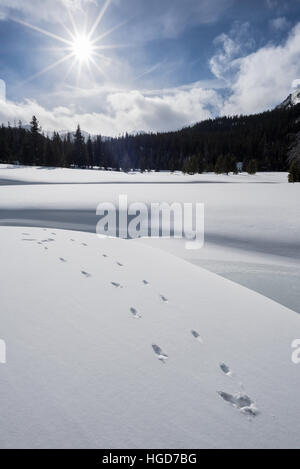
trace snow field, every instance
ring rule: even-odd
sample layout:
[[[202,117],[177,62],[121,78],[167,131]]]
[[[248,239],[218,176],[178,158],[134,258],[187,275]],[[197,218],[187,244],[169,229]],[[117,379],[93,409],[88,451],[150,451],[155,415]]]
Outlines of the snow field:
[[[299,368],[291,362],[291,344],[299,327],[299,320],[296,314],[264,297],[171,255],[136,242],[110,239],[99,240],[95,235],[54,229],[1,227],[0,234],[1,257],[0,284],[6,286],[0,290],[0,309],[1,336],[7,344],[7,365],[1,365],[0,435],[1,447],[27,447],[182,448],[252,448],[297,447],[300,427],[298,390],[300,382]]]

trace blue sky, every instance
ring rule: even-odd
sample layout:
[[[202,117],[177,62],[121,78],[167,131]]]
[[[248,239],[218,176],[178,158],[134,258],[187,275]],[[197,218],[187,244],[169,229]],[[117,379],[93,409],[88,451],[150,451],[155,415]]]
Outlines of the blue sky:
[[[300,83],[300,0],[161,0],[33,0],[29,3],[22,0],[0,0],[0,78],[6,82],[6,102],[0,107],[0,120],[4,122],[21,119],[27,123],[33,113],[37,114],[45,130],[74,129],[78,122],[88,132],[116,135],[125,131],[155,131],[176,129],[215,115],[259,112],[273,107]],[[65,61],[73,41],[67,29],[73,31],[72,17],[80,36],[89,34],[101,10],[103,14],[90,39],[111,31],[95,45],[102,47],[93,53],[90,61],[80,62],[73,57]],[[72,42],[70,46],[53,35]],[[58,66],[51,68],[56,61],[62,61]]]

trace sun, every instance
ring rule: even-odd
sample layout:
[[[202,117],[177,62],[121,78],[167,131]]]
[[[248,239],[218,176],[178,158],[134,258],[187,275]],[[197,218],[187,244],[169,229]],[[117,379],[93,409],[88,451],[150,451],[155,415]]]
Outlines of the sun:
[[[86,62],[90,61],[93,55],[94,51],[93,43],[92,42],[89,38],[89,37],[85,35],[81,35],[76,37],[73,42],[72,45],[71,49],[73,53],[75,58],[80,62]]]
[[[63,79],[66,80],[75,65],[77,65],[77,86],[79,86],[80,75],[83,68],[88,69],[89,75],[93,78],[93,68],[104,76],[103,64],[110,63],[110,59],[104,51],[121,47],[125,45],[119,45],[101,44],[100,41],[107,37],[126,23],[126,20],[104,32],[97,36],[96,32],[112,0],[105,0],[103,6],[93,24],[88,28],[88,16],[81,26],[81,28],[77,25],[73,16],[71,8],[66,5],[69,16],[71,21],[70,26],[63,24],[64,28],[67,32],[67,36],[62,36],[21,20],[14,18],[13,21],[62,43],[63,47],[53,49],[64,52],[64,56],[27,79],[26,81],[30,81],[44,74],[66,62],[71,62]]]

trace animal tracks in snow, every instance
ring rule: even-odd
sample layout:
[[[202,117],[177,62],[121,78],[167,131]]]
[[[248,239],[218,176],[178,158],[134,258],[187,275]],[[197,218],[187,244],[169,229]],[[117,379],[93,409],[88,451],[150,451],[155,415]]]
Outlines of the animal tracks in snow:
[[[243,385],[236,380],[236,376],[229,365],[221,360],[219,363],[217,361],[215,368],[210,371],[215,372],[224,376],[224,380],[232,379],[232,384],[236,383],[236,387],[232,389],[228,389],[232,392],[217,391],[218,398],[215,393],[215,397],[218,401],[220,397],[224,403],[219,402],[219,406],[228,405],[237,411],[246,416],[253,419],[259,415],[260,415],[260,410],[256,407],[256,402],[246,393],[248,389],[244,390]],[[22,241],[27,242],[33,242],[40,245],[44,245],[42,249],[48,250],[47,245],[56,241],[59,239],[54,231],[51,236],[49,231],[36,239],[30,237],[35,235],[25,232],[21,234]],[[104,259],[109,259],[108,262],[111,267],[115,266],[115,272],[121,273],[126,270],[126,261],[125,265],[117,259],[122,259],[122,255],[114,255],[108,251],[109,255],[98,250],[98,255]],[[172,298],[170,299],[159,292],[164,290],[161,284],[156,290],[155,285],[148,289],[143,291],[146,296],[146,293],[153,294],[153,300],[157,302],[160,301],[161,303],[166,305],[171,302],[167,308],[167,310],[173,306],[175,307],[175,304],[172,305]],[[141,320],[136,326],[140,328],[147,327],[147,321],[145,327],[145,321],[139,310],[129,304],[134,304],[134,297],[133,297],[127,307],[127,319]],[[165,365],[170,356],[158,345],[149,341],[148,344],[151,345],[155,358]],[[194,329],[190,329],[187,340],[196,340],[199,344],[203,344],[204,340],[198,331]],[[142,275],[148,276],[146,271],[137,278],[137,285],[148,287],[151,285],[149,281],[143,278]],[[87,279],[95,276],[95,271],[93,271],[91,266],[86,265],[86,268],[91,269],[94,273],[92,274],[84,270],[80,270],[80,265],[79,263],[78,270],[83,277]],[[69,242],[76,243],[76,246],[88,247],[88,243],[82,242],[73,238],[68,238]],[[110,285],[116,289],[122,289],[124,288],[122,284],[111,280]],[[56,261],[65,264],[69,261],[63,257],[59,257],[59,252],[56,256]],[[125,292],[130,291],[130,283],[126,283],[126,288]],[[200,325],[196,325],[202,333]],[[199,352],[205,350],[201,346]],[[87,285],[93,285],[93,280],[92,283],[88,282]],[[122,283],[126,280],[119,278]],[[81,255],[83,256],[85,251],[81,251]],[[101,265],[107,265],[105,261]],[[52,252],[50,250],[46,257]],[[134,289],[131,293],[134,295]],[[41,239],[43,235],[45,239]],[[111,274],[113,278],[115,274]],[[165,343],[167,348],[168,343]],[[230,412],[230,407],[227,411]],[[50,235],[51,237],[45,238]],[[161,308],[165,308],[162,305]],[[145,317],[147,320],[147,315]]]
[[[163,295],[159,295],[160,298],[163,303],[168,303],[168,299]]]
[[[218,392],[219,395],[223,400],[231,405],[243,413],[254,417],[258,415],[259,413],[254,401],[252,401],[250,397],[246,394],[242,393],[231,394],[224,392]]]
[[[226,376],[233,377],[233,374],[229,367],[224,363],[223,362],[219,364],[221,365],[219,365],[221,370]]]
[[[135,308],[131,307],[130,310],[130,311],[132,315],[135,319],[141,319],[142,317],[137,311]]]
[[[89,278],[93,276],[89,273],[84,271],[81,271],[81,274],[87,278]]]
[[[120,284],[116,282],[111,282],[111,285],[115,287],[116,288],[122,288],[124,287]]]
[[[223,392],[218,392],[219,396],[225,401],[243,413],[253,417],[258,416],[259,412],[255,404],[248,395],[243,392],[238,392],[234,394]],[[229,366],[223,362],[219,364],[219,366],[221,371],[227,376],[232,378],[234,375]],[[242,383],[239,384],[243,391]]]
[[[199,333],[197,331],[193,330],[191,330],[191,333],[196,340],[202,344],[203,344],[203,340]]]
[[[153,343],[152,348],[158,359],[164,363],[169,358],[167,354],[162,351],[162,350],[158,345],[154,344]]]

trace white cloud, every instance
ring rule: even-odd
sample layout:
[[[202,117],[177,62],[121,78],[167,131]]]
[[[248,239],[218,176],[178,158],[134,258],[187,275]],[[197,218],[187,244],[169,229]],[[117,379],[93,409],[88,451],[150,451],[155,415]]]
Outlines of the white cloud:
[[[1,102],[5,101],[6,97],[6,85],[4,81],[0,79],[0,100]]]
[[[299,88],[300,86],[300,79],[294,79],[292,83],[292,89],[293,91]]]
[[[290,25],[289,21],[283,16],[284,17],[279,17],[272,20],[270,22],[271,27],[276,30],[281,31],[288,29]]]
[[[229,34],[222,34],[216,38],[214,42],[217,47],[217,52],[210,60],[210,68],[212,72],[217,78],[230,79],[234,73],[239,64],[239,59],[248,52],[254,48],[255,42],[252,38],[250,32],[250,24],[247,22],[243,23],[235,22]]]
[[[227,34],[222,34],[215,39],[215,44],[221,44],[221,47],[216,55],[211,58],[210,63],[210,67],[213,74],[218,78],[225,78],[227,70],[232,68],[232,60],[237,56],[240,51],[240,46],[231,38]]]
[[[132,91],[128,93],[117,93],[108,96],[108,102],[110,106],[111,115],[115,117],[117,121],[124,123],[129,122],[129,128],[137,130],[168,130],[177,129],[183,126],[211,117],[213,107],[220,107],[220,100],[217,94],[214,90],[206,90],[201,88],[193,87],[187,90],[178,88],[167,94],[158,95],[152,95],[143,94],[139,91]]]
[[[284,99],[291,90],[291,84],[296,77],[300,76],[300,22],[292,30],[287,40],[284,44],[276,46],[271,44],[261,48],[255,52],[239,59],[238,63],[238,67],[233,80],[231,88],[232,94],[226,102],[223,109],[224,114],[249,113],[253,113],[262,111],[273,107]],[[236,61],[232,61],[232,66],[236,68]],[[229,69],[231,65],[230,61],[226,65]]]
[[[5,123],[9,120],[10,122],[21,120],[28,123],[33,115],[38,116],[43,128],[49,130],[75,129],[78,122],[83,129],[93,134],[112,135],[117,135],[126,131],[130,132],[136,130],[153,131],[174,130],[210,117],[221,107],[222,101],[215,90],[206,90],[194,84],[190,87],[177,88],[171,89],[164,93],[159,93],[135,91],[126,91],[102,92],[102,112],[80,112],[74,108],[60,106],[49,110],[31,99],[20,103],[6,102],[0,107],[0,121]]]

